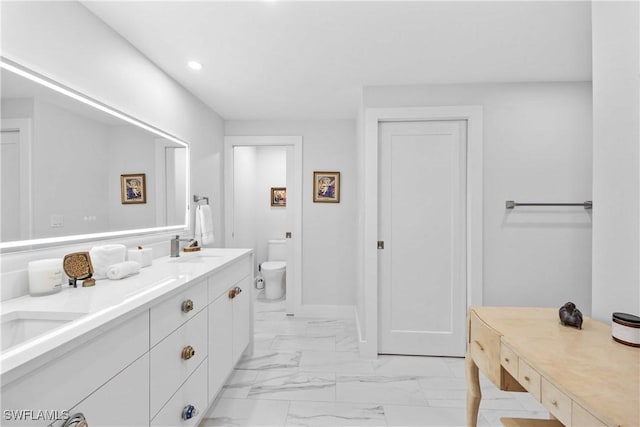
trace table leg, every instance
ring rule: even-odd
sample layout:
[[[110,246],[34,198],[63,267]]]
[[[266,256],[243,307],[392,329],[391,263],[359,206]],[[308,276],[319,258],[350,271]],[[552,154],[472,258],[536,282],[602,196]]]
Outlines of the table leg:
[[[477,427],[477,420],[481,397],[481,392],[479,380],[479,372],[478,368],[470,354],[468,352],[465,356],[467,391],[467,427]]]

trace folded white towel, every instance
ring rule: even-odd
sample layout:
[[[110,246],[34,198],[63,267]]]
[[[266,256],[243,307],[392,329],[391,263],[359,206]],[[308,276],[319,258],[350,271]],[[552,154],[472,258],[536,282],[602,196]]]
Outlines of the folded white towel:
[[[96,246],[90,249],[90,254],[91,260],[94,270],[93,278],[99,279],[107,277],[107,271],[108,267],[114,264],[120,263],[125,261],[126,251],[126,246],[121,244],[110,244],[106,245]]]
[[[107,277],[112,280],[116,280],[121,279],[134,274],[138,273],[141,267],[140,263],[135,261],[126,261],[111,265],[107,270]]]
[[[208,244],[212,244],[214,241],[213,221],[211,209],[208,205],[198,205],[195,224],[195,239],[199,241],[201,246]]]

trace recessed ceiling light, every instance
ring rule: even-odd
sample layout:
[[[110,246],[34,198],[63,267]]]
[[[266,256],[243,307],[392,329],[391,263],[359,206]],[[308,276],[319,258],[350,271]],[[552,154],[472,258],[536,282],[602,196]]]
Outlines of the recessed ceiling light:
[[[194,70],[201,70],[202,68],[202,64],[196,61],[189,61],[188,64],[189,68],[193,69]]]

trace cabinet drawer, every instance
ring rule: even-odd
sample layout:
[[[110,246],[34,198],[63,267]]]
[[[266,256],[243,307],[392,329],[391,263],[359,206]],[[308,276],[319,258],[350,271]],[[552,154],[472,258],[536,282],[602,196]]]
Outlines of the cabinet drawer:
[[[251,275],[253,269],[251,256],[244,256],[244,257],[230,265],[225,267],[221,270],[216,272],[208,278],[209,288],[209,302],[213,302],[215,300],[222,294],[227,292],[229,288],[237,283],[246,276]]]
[[[153,419],[150,424],[151,427],[157,427],[164,426],[168,427],[189,426],[197,426],[207,407],[207,365],[206,358],[188,379],[178,390],[169,401]],[[189,420],[183,420],[182,415],[184,408],[188,405],[193,405],[199,413]]]
[[[572,417],[571,425],[574,427],[606,427],[606,424],[601,421],[573,400],[572,405]]]
[[[101,335],[76,347],[11,383],[2,385],[2,411],[36,409],[67,410],[73,407],[112,378],[138,358],[148,351],[149,329],[149,313],[146,311],[126,320],[113,328],[103,331]],[[3,420],[2,425],[26,425],[30,426],[47,425],[52,421],[23,419],[24,420]]]
[[[569,397],[544,378],[542,378],[541,385],[541,402],[544,407],[561,422],[566,426],[571,425],[572,401]]]
[[[178,294],[154,306],[150,310],[150,343],[152,347],[185,322],[190,319],[207,306],[207,292],[206,281],[203,280]]]
[[[518,360],[518,382],[539,401],[541,400],[541,378],[539,373],[537,372],[528,364],[520,357]]]
[[[501,345],[501,354],[500,358],[501,364],[505,370],[515,378],[518,378],[518,357],[512,349],[503,343]]]
[[[207,310],[202,310],[195,317],[184,324],[153,348],[150,353],[151,364],[150,369],[150,412],[151,418],[159,411],[164,404],[175,392],[181,384],[185,381],[207,356],[208,351],[207,340]],[[188,353],[187,345],[195,351],[192,357],[189,353],[184,355],[187,359],[183,358],[183,350]]]
[[[500,370],[500,335],[494,330],[488,326],[476,315],[474,311],[470,311],[469,328],[469,351],[479,370],[485,374],[489,380],[499,387],[501,375]]]
[[[69,411],[70,416],[81,412],[91,427],[109,427],[120,426],[137,427],[148,426],[149,422],[148,414],[142,409],[148,407],[149,385],[149,355],[145,354],[131,365],[89,396],[78,405]],[[64,420],[54,424],[54,427],[60,427],[64,426]]]

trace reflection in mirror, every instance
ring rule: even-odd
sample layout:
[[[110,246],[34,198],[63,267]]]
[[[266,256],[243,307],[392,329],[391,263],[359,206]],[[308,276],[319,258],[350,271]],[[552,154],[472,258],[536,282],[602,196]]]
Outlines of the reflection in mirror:
[[[188,209],[189,163],[188,144],[163,132],[63,87],[3,58],[0,63],[1,99],[1,215],[0,248],[5,249],[78,240],[157,231],[184,229],[188,227]],[[123,175],[144,175],[145,189],[137,188],[130,196],[144,189],[146,197],[137,204],[126,200]]]

